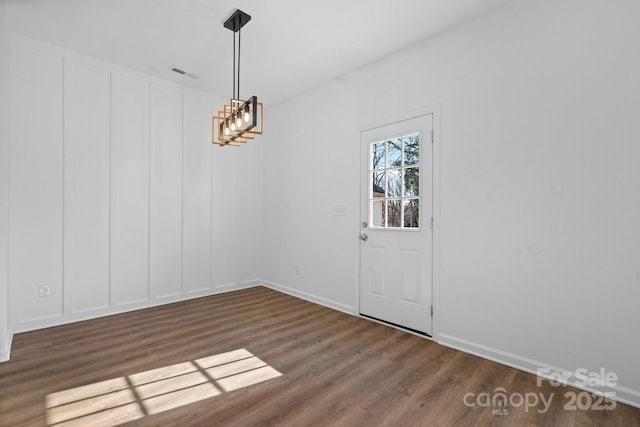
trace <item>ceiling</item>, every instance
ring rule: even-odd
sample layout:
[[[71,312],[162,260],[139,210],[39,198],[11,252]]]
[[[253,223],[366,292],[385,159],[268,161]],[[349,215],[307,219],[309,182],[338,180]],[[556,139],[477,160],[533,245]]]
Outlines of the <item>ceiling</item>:
[[[9,0],[11,31],[51,43],[115,64],[227,98],[232,92],[232,32],[221,25],[237,7],[251,15],[252,19],[242,30],[241,94],[245,97],[256,94],[264,102],[272,104],[331,80],[429,37],[508,1],[503,0],[253,0]],[[171,66],[185,70],[191,75],[181,76],[170,70]]]

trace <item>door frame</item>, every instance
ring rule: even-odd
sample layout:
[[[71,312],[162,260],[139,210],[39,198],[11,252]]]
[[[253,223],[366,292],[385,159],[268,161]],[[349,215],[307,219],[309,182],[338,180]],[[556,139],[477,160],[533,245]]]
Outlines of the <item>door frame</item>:
[[[440,104],[434,104],[405,112],[383,117],[376,120],[360,123],[355,132],[354,157],[358,163],[354,186],[354,231],[353,235],[355,256],[354,281],[354,315],[374,322],[376,320],[360,315],[360,286],[361,274],[360,269],[361,245],[359,240],[360,230],[360,224],[362,220],[361,203],[361,190],[363,175],[361,158],[361,132],[426,115],[433,115],[432,176],[433,180],[432,197],[433,219],[432,250],[432,301],[433,309],[431,337],[415,333],[399,327],[398,329],[435,341],[439,341],[439,323],[440,249],[441,197],[440,165],[441,149]],[[390,326],[395,326],[382,322],[378,322]]]

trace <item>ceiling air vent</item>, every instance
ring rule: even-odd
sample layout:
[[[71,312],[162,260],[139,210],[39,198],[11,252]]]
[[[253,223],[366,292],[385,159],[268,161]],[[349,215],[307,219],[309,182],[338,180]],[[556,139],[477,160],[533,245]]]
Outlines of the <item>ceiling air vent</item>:
[[[178,73],[182,75],[186,75],[187,73],[187,72],[178,68],[174,67],[173,68],[172,66],[171,71]]]

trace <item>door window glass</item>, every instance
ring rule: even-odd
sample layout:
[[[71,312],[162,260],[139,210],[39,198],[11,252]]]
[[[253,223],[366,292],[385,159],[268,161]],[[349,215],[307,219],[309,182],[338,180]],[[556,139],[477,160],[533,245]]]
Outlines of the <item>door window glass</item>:
[[[420,168],[420,136],[418,132],[398,137],[391,137],[381,141],[372,142],[370,146],[370,156],[368,176],[370,177],[369,194],[369,221],[373,228],[420,228],[419,206]]]

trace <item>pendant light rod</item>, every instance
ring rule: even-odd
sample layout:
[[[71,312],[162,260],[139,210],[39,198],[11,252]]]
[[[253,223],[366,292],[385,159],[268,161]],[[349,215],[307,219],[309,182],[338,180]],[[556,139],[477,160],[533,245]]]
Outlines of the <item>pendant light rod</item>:
[[[224,27],[230,29],[233,33],[233,95],[234,99],[240,99],[240,60],[241,38],[241,28],[251,20],[251,16],[244,12],[238,9],[237,8],[224,23]],[[237,57],[236,55],[236,33],[238,33],[238,44]],[[237,62],[237,69],[236,66],[236,60]]]
[[[233,98],[236,98],[236,41],[235,32],[231,35],[233,35],[233,83],[232,92]]]
[[[238,54],[237,59],[238,63],[237,68],[238,69],[237,74],[237,99],[240,99],[240,65],[241,39],[241,27],[238,31]]]

